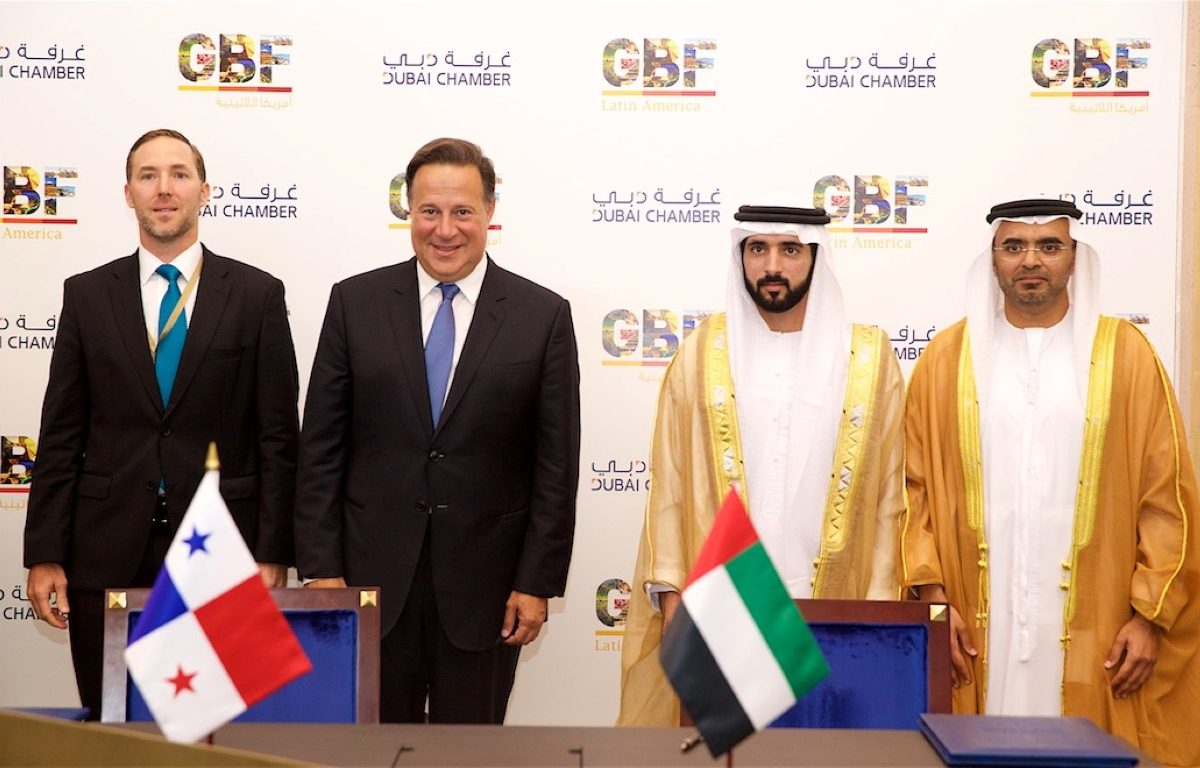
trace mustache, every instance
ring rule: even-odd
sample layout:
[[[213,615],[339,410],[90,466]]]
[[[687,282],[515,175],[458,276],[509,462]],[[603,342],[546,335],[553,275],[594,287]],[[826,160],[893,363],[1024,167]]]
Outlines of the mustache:
[[[759,278],[756,283],[756,289],[761,289],[767,286],[781,286],[790,290],[791,286],[789,280],[780,274],[768,274]]]

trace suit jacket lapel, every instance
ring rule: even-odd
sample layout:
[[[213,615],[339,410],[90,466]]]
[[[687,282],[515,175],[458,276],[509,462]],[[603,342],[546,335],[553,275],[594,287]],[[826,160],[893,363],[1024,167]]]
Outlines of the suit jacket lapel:
[[[489,259],[487,269],[461,355],[453,375],[451,386],[441,418],[441,424],[446,424],[472,382],[504,319],[503,304],[506,298],[505,289],[505,273]]]
[[[419,290],[416,275],[416,259],[414,258],[399,266],[394,287],[395,299],[388,304],[388,314],[400,359],[400,368],[427,437],[434,433],[425,369]]]
[[[110,288],[110,299],[119,334],[137,377],[157,411],[161,414],[163,409],[148,342],[146,321],[144,316],[138,266],[137,251],[132,255],[117,262],[113,270],[113,281]]]
[[[230,290],[228,266],[223,259],[202,246],[203,256],[200,281],[196,289],[196,298],[193,316],[188,317],[187,335],[167,408],[168,415],[179,403],[207,353],[227,302]]]

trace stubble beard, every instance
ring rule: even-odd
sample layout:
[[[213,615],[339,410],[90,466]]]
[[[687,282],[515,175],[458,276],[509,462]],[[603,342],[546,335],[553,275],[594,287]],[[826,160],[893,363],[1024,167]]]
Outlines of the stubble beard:
[[[153,211],[146,214],[139,214],[138,218],[142,231],[151,238],[159,243],[170,243],[175,241],[195,227],[197,221],[196,217],[185,218],[174,224],[159,224],[153,220]]]

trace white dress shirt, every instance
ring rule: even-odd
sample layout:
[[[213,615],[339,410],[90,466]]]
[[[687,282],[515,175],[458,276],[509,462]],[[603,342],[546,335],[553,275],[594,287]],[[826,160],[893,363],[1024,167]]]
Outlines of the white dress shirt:
[[[180,270],[180,276],[177,282],[181,293],[186,291],[188,284],[194,277],[198,280],[200,276],[196,272],[202,253],[202,246],[196,241],[170,262],[163,261],[143,247],[138,249],[138,262],[143,312],[149,338],[157,340],[160,309],[163,298],[167,290],[167,279],[155,272],[163,263],[170,263]],[[192,318],[198,290],[193,288],[185,303],[186,323],[190,325]]]
[[[465,340],[473,318],[487,267],[487,259],[486,254],[472,272],[454,283],[459,287],[459,291],[452,301],[455,323],[454,349],[450,373],[446,389],[446,396],[450,392]],[[417,265],[417,277],[420,300],[423,346],[427,342],[437,310],[443,300],[443,295],[438,286],[440,281],[429,275],[418,260]]]

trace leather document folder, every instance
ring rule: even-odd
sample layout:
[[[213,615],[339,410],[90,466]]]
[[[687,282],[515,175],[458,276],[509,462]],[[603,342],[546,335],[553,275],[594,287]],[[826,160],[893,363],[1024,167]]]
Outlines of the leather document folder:
[[[1061,717],[972,716],[971,715],[921,714],[920,729],[947,765],[1002,766],[1077,766],[1084,768],[1103,766],[1134,766],[1139,761],[1135,753],[1121,740],[1105,732],[1084,718]]]

